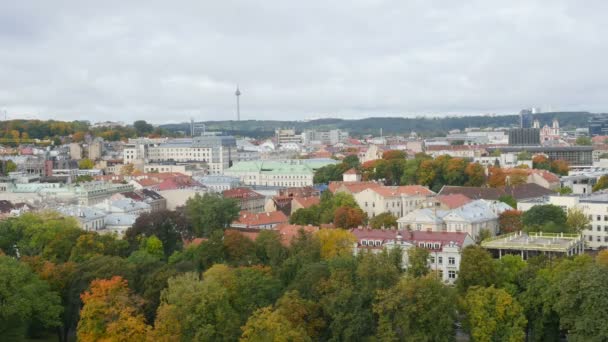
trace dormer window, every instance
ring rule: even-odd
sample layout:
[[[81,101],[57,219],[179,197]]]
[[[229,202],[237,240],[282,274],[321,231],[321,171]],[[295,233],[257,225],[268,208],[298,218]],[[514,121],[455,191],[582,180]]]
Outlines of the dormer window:
[[[377,240],[378,241],[375,241],[376,246],[380,246],[381,245],[381,241]]]
[[[361,245],[366,246],[367,246],[367,240],[362,240],[361,243]]]

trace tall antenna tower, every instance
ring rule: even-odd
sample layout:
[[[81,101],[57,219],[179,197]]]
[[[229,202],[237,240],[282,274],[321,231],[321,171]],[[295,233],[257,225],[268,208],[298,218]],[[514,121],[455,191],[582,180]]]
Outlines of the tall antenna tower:
[[[240,121],[240,100],[241,90],[240,92],[239,87],[238,84],[235,92],[236,100],[236,107],[237,117],[237,121]]]

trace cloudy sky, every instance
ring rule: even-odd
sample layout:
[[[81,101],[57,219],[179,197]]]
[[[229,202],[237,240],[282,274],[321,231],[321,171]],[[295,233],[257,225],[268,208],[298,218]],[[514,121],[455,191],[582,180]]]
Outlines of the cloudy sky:
[[[401,116],[451,114],[512,113],[530,105],[560,110],[608,111],[608,48],[607,1],[445,1],[315,0],[297,1],[279,0],[105,1],[21,0],[0,3],[0,109],[6,109],[10,118],[40,118],[132,121],[141,118],[155,123],[187,121],[191,116],[201,120],[221,120],[235,117],[235,84],[241,86],[242,119],[307,119],[321,117],[361,118],[371,116]]]

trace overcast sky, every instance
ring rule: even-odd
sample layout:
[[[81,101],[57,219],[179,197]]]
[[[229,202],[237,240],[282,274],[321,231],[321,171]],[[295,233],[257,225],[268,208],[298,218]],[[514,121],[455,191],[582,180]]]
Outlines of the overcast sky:
[[[10,118],[118,120],[129,122],[140,118],[156,123],[196,120],[222,120],[236,117],[234,92],[237,82],[241,88],[241,118],[246,119],[279,119],[300,120],[321,117],[357,118],[375,116],[500,113],[513,113],[530,106],[563,110],[608,111],[608,25],[606,21],[608,1],[442,1],[308,0],[304,1],[270,0],[115,1],[5,0],[0,6],[0,109],[6,109]]]

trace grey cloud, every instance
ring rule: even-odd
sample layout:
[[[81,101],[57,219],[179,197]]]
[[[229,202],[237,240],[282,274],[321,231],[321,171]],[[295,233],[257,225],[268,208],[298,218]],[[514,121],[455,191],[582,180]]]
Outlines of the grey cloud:
[[[242,90],[242,118],[301,119],[322,116],[347,117],[449,113],[466,114],[492,112],[505,113],[514,112],[525,106],[550,106],[555,109],[605,111],[608,86],[608,69],[604,67],[604,57],[608,49],[608,30],[601,16],[608,8],[608,2],[588,1],[583,4],[565,0],[545,1],[470,1],[465,3],[450,1],[253,1],[97,1],[21,1],[5,4],[0,12],[0,107],[8,110],[11,117],[133,121],[142,118],[155,122],[182,121],[192,116],[202,120],[214,120],[234,117],[234,86],[239,82]]]

